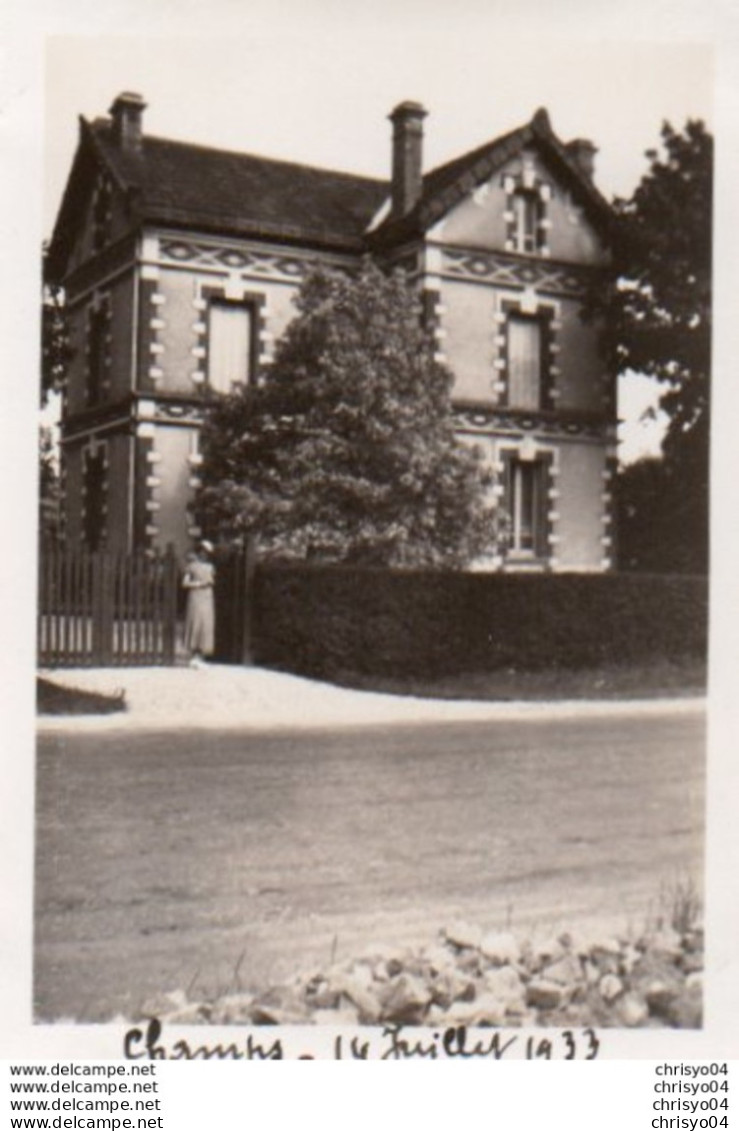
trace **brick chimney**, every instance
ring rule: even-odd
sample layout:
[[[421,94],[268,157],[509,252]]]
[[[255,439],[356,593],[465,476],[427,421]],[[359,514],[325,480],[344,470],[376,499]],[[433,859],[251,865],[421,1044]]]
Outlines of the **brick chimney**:
[[[423,120],[427,113],[423,106],[417,102],[405,101],[397,106],[389,116],[393,126],[392,177],[391,194],[392,206],[391,215],[396,218],[402,217],[410,212],[420,197],[422,188],[422,158]]]
[[[580,170],[589,179],[593,180],[595,165],[595,156],[598,151],[596,146],[589,139],[576,139],[567,143],[565,148]]]
[[[142,129],[142,119],[146,104],[140,94],[128,92],[123,92],[114,101],[109,111],[112,119],[113,137],[116,144],[122,151],[138,155],[141,151]]]

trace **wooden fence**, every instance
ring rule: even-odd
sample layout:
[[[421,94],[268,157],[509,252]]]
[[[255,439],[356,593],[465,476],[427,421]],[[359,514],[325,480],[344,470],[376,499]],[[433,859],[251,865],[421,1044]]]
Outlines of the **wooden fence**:
[[[174,554],[170,549],[162,555],[93,553],[81,550],[72,551],[54,547],[42,550],[39,565],[38,621],[38,661],[44,667],[75,666],[163,665],[175,663],[179,572]]]

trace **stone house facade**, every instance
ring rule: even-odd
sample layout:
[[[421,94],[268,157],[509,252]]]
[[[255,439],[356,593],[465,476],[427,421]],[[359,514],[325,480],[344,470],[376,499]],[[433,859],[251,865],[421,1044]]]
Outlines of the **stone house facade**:
[[[206,395],[255,379],[294,312],[293,298],[307,270],[316,262],[347,269],[365,254],[404,268],[419,286],[440,357],[454,372],[454,412],[459,435],[479,444],[496,473],[496,490],[511,516],[511,545],[505,568],[599,571],[612,561],[610,480],[616,466],[615,388],[598,354],[596,330],[579,317],[587,279],[607,262],[610,209],[593,182],[594,146],[581,138],[566,145],[557,138],[543,109],[523,126],[425,174],[422,165],[423,107],[408,101],[392,111],[392,179],[385,181],[146,136],[143,129],[144,100],[124,93],[114,101],[108,118],[80,122],[79,142],[46,259],[50,278],[64,287],[73,355],[64,391],[61,428],[64,531],[68,542],[117,550],[162,548],[170,542],[183,554],[198,534],[189,509],[198,481],[198,438]]]

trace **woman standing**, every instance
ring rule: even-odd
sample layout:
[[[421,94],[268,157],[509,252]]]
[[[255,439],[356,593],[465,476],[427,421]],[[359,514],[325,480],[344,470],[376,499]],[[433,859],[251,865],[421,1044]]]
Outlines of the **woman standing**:
[[[185,620],[185,646],[190,654],[190,664],[193,668],[202,666],[203,658],[212,655],[214,648],[214,594],[215,570],[210,558],[214,548],[210,542],[204,541],[199,544],[197,552],[188,554],[186,567],[182,583],[187,592],[187,600]]]

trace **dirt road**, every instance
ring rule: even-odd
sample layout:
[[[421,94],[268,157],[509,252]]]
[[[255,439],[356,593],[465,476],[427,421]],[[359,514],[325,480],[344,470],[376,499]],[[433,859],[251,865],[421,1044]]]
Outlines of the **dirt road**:
[[[664,715],[389,727],[295,734],[82,733],[40,735],[37,786],[36,936],[35,1008],[37,1019],[68,1018],[95,1021],[133,1012],[159,991],[188,987],[200,997],[237,988],[258,988],[335,957],[347,957],[369,944],[430,941],[445,923],[460,917],[488,928],[507,926],[525,933],[586,925],[642,927],[665,885],[702,877],[704,726],[702,715],[672,716],[666,707]]]

